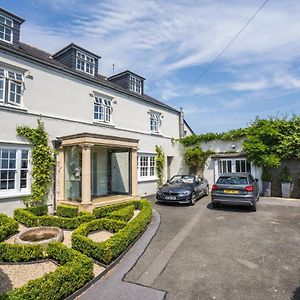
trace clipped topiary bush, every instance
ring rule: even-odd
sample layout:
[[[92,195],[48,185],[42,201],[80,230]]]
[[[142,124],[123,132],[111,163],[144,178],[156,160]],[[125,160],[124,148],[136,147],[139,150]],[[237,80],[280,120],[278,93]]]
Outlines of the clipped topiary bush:
[[[108,207],[98,208],[94,210],[94,214],[98,216],[101,215],[107,215],[108,219],[110,213],[116,210],[116,207],[122,207],[122,209],[127,206],[134,206],[135,209],[139,209],[140,213],[130,223],[115,223],[115,220],[108,220],[102,219],[93,221],[87,224],[83,224],[74,231],[72,235],[72,247],[86,254],[103,263],[108,264],[112,262],[116,258],[145,230],[147,225],[150,221],[152,216],[152,208],[151,203],[146,200],[142,200],[138,201],[131,201],[124,203],[121,205],[116,205]],[[125,225],[123,228],[119,228],[107,241],[97,243],[88,238],[87,236],[90,231],[97,230],[106,229],[112,232],[111,228],[104,227],[104,223],[112,226],[116,226],[116,224]]]
[[[0,295],[0,299],[20,299],[24,300],[37,299],[49,299],[53,300],[58,299],[63,299],[67,297],[83,286],[86,283],[92,279],[93,275],[93,260],[76,251],[65,246],[62,243],[56,242],[54,243],[50,243],[47,249],[47,257],[59,262],[60,266],[54,271],[46,274],[40,278],[30,281],[22,287],[13,289],[4,295]],[[6,244],[8,249],[9,248],[16,245],[12,245]],[[25,245],[22,247],[26,248],[30,245]]]
[[[18,224],[14,219],[9,217],[4,214],[0,214],[0,242],[4,241],[6,239],[11,235],[17,232],[18,230]]]
[[[114,211],[107,216],[107,218],[112,219],[119,220],[127,222],[128,221],[133,217],[135,208],[134,205],[130,205],[128,206],[116,211]]]
[[[68,218],[72,218],[77,216],[78,214],[78,206],[70,205],[62,204],[64,205],[58,205],[57,208],[56,212],[57,216],[65,217]]]
[[[59,227],[65,229],[74,229],[83,223],[88,222],[96,218],[92,213],[80,213],[75,217],[71,218],[63,217],[48,215],[44,215],[38,216],[31,212],[31,208],[23,208],[21,209],[16,209],[14,212],[14,218],[19,222],[23,224],[28,227],[45,226],[55,227]]]

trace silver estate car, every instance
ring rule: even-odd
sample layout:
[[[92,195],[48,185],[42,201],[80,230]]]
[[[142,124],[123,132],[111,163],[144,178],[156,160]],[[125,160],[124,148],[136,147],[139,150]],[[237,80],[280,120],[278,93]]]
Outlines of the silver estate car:
[[[256,204],[259,199],[259,192],[258,179],[256,179],[249,173],[226,173],[219,176],[217,182],[212,187],[211,195],[212,199],[212,205],[215,209],[219,204],[241,205],[245,205],[250,207],[252,211],[256,211]]]

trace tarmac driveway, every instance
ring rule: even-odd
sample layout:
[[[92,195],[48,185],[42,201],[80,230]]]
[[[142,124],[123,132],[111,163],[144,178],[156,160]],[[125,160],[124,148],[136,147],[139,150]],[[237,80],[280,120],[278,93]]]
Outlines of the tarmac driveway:
[[[143,255],[133,269],[126,276],[124,280],[167,291],[167,299],[227,299],[232,300],[253,299],[300,299],[300,202],[286,201],[278,201],[263,199],[259,202],[257,213],[250,212],[245,208],[224,208],[213,210],[210,206],[210,197],[205,197],[201,199],[193,206],[158,205],[152,196],[153,207],[161,214],[161,223],[158,231]]]

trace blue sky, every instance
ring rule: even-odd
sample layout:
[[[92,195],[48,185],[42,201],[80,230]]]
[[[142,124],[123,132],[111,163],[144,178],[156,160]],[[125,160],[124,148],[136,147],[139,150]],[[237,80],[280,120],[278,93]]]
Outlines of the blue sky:
[[[194,83],[209,64],[232,39],[263,2],[262,0],[235,1],[231,0],[158,0],[154,1],[138,0],[105,0],[101,1],[83,0],[0,0],[1,6],[27,20],[22,26],[21,40],[53,54],[68,43],[73,42],[101,56],[100,73],[106,76],[112,76],[112,64],[116,65],[116,73],[128,69],[146,78],[145,85],[145,92],[176,108],[183,107],[186,119],[196,133],[225,131],[229,129],[244,127],[257,116],[262,117],[300,114],[300,2],[296,0],[271,0],[228,49],[211,70],[195,84]]]

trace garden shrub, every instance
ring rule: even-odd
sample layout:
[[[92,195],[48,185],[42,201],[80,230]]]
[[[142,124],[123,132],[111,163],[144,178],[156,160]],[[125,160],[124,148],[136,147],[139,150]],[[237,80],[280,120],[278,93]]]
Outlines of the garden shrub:
[[[108,207],[98,208],[94,210],[95,215],[108,214],[115,210],[116,206],[123,208],[127,206],[134,206],[135,208],[140,210],[140,212],[135,219],[128,223],[123,223],[125,226],[119,230],[106,241],[96,243],[87,237],[88,233],[93,230],[98,230],[105,223],[102,223],[105,219],[93,221],[87,224],[83,224],[74,231],[72,235],[72,247],[86,254],[103,263],[108,264],[116,258],[144,231],[152,216],[152,208],[151,203],[146,200],[141,200],[139,201],[131,201],[124,203],[121,205],[116,205]],[[117,221],[110,220],[110,223],[106,223],[116,227]]]
[[[44,258],[43,249],[41,245],[33,245],[25,244],[27,245],[15,244],[10,244],[3,242],[1,243],[0,244],[0,261],[5,262],[24,262],[41,259]]]
[[[74,250],[69,248],[58,242],[48,244],[47,252],[48,258],[58,261],[61,265],[54,272],[50,272],[39,278],[31,281],[19,288],[11,289],[6,295],[2,295],[2,299],[16,300],[19,299],[25,300],[36,299],[63,299],[67,297],[83,286],[86,283],[92,279],[93,275],[93,260]],[[9,247],[14,245],[8,245]]]
[[[78,214],[78,206],[71,205],[67,205],[66,204],[62,205],[58,205],[57,208],[56,212],[57,216],[65,217],[70,218],[76,217]]]
[[[93,211],[94,216],[95,214],[96,219],[107,217],[113,212],[124,208],[133,205],[137,210],[137,202],[139,201],[127,201],[129,202],[124,202],[110,205],[96,208]]]
[[[9,217],[4,214],[0,214],[0,242],[4,241],[6,239],[11,235],[17,232],[18,230],[18,224],[14,219]]]
[[[107,218],[112,219],[119,220],[127,222],[128,221],[133,217],[135,208],[134,205],[130,205],[128,206],[116,211],[114,211],[107,216]]]
[[[21,209],[16,209],[14,212],[14,218],[19,222],[23,224],[28,227],[45,226],[55,227],[59,227],[63,229],[73,229],[77,228],[80,224],[91,221],[91,220],[96,219],[94,215],[90,213],[79,213],[78,216],[71,218],[48,215],[37,216],[27,208],[23,208]]]
[[[48,206],[46,205],[39,205],[41,206],[36,206],[28,207],[27,210],[37,216],[47,215],[48,213]]]

